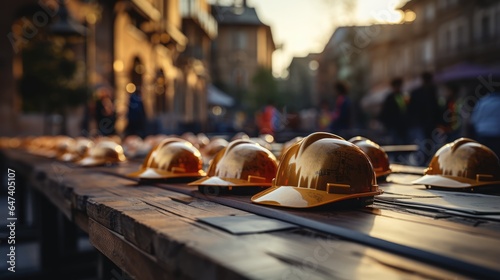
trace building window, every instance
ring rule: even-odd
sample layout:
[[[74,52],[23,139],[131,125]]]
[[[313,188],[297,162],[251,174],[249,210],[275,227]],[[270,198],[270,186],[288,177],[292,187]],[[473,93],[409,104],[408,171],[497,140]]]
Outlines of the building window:
[[[237,32],[233,34],[233,47],[238,50],[245,49],[247,44],[247,34],[242,32]]]
[[[450,29],[447,29],[445,33],[445,51],[448,52],[452,50],[452,33]]]
[[[457,42],[458,42],[457,47],[459,50],[462,46],[463,48],[466,44],[465,43],[465,39],[466,37],[464,25],[459,25],[457,29]]]
[[[410,69],[411,61],[411,51],[408,46],[407,48],[404,49],[403,56],[403,63],[405,72]]]
[[[438,4],[438,8],[441,10],[443,10],[447,8],[447,1],[449,0],[439,0]]]
[[[500,35],[500,11],[497,11],[496,14],[495,18],[496,22],[496,34],[499,35]]]
[[[166,90],[167,86],[164,74],[162,70],[161,70],[157,72],[157,76],[155,80],[154,85],[155,104],[156,110],[155,110],[157,114],[164,113],[168,112],[168,101],[166,95]]]
[[[433,51],[433,41],[432,39],[428,39],[424,42],[423,51],[423,60],[427,63],[428,63],[432,62],[434,54]]]
[[[490,37],[490,17],[486,15],[482,17],[481,22],[481,40],[484,42],[489,41]]]
[[[234,84],[237,88],[246,88],[248,85],[248,79],[247,75],[246,70],[240,67],[234,69],[232,74],[233,78]]]
[[[138,57],[135,57],[133,62],[133,66],[130,73],[130,80],[135,86],[138,90],[141,90],[142,85],[143,81],[143,73],[144,75],[146,69],[144,65]]]
[[[426,5],[425,10],[425,17],[426,21],[432,21],[434,19],[435,15],[435,7],[433,3],[430,3]]]
[[[181,117],[185,112],[185,101],[186,91],[184,85],[184,81],[179,80],[175,80],[174,85],[174,108],[175,114],[179,117]]]

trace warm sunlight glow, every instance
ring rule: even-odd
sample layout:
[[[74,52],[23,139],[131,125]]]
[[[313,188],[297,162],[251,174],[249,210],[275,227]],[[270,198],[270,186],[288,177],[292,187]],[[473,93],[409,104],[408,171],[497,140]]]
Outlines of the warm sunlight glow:
[[[273,71],[276,76],[286,77],[285,71],[294,56],[305,56],[309,53],[321,52],[332,34],[336,27],[344,25],[366,25],[376,23],[400,23],[406,18],[403,12],[397,9],[404,4],[407,0],[359,0],[355,1],[317,0],[306,1],[302,0],[272,0],[248,0],[248,5],[255,7],[261,21],[271,26],[274,40],[278,45],[283,44],[282,48],[275,51],[273,55]]]
[[[406,11],[405,12],[404,20],[407,22],[411,22],[415,20],[416,18],[416,13],[410,10]]]
[[[126,86],[126,90],[128,93],[132,93],[136,91],[136,87],[135,84],[131,83],[128,83]]]
[[[123,61],[119,60],[115,60],[117,61],[114,61],[113,65],[113,69],[117,72],[119,72],[123,71],[124,67]]]

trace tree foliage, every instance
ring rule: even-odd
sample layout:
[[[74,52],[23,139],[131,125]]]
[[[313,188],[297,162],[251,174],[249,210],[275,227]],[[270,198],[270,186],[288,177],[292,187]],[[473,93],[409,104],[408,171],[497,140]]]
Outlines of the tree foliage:
[[[246,102],[250,107],[254,111],[262,107],[271,102],[278,106],[282,106],[284,104],[282,96],[279,90],[278,83],[272,74],[272,70],[264,68],[259,68],[254,75],[252,79],[252,83],[253,87],[252,93],[248,95]]]
[[[80,71],[84,70],[77,63],[71,50],[66,48],[64,44],[57,44],[56,42],[48,40],[37,40],[27,45],[23,50],[22,56],[23,60],[23,75],[19,83],[19,87],[23,102],[23,110],[28,112],[62,113],[66,108],[78,106],[86,101],[86,88]]]

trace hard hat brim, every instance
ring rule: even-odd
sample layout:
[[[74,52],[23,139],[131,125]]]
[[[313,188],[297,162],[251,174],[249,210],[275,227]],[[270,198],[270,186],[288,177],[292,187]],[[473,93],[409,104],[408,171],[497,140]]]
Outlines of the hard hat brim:
[[[375,171],[376,176],[377,178],[382,177],[388,175],[392,173],[392,170],[391,169],[387,169],[389,170],[379,172]]]
[[[201,170],[197,172],[187,173],[171,172],[159,169],[153,168],[145,168],[138,171],[127,174],[127,177],[133,178],[146,179],[159,179],[178,178],[197,177],[201,177],[206,175],[204,171]]]
[[[270,182],[252,182],[247,180],[232,178],[224,178],[216,176],[209,177],[205,177],[190,183],[187,185],[194,186],[210,186],[231,187],[235,187],[233,186],[240,187],[238,186],[245,187],[247,186],[250,187],[260,186],[265,187],[269,187],[273,184]]]
[[[425,175],[420,178],[412,182],[412,184],[420,185],[424,185],[437,187],[458,189],[465,188],[487,186],[496,185],[500,185],[500,181],[477,181],[472,179],[461,177],[450,176],[440,175]]]
[[[379,189],[376,191],[353,194],[333,194],[318,190],[313,189],[288,186],[274,186],[255,195],[251,198],[252,203],[293,208],[310,208],[336,202],[351,199],[374,196],[382,194],[384,192]]]
[[[72,162],[77,160],[78,158],[78,156],[76,154],[67,152],[63,154],[59,156],[58,155],[58,160],[65,162]]]
[[[98,166],[105,165],[106,161],[105,159],[98,159],[91,157],[86,157],[76,162],[77,165],[87,167],[93,167]]]

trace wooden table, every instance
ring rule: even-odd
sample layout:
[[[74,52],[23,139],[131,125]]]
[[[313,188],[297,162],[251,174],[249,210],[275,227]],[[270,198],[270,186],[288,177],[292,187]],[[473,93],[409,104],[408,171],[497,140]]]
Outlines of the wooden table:
[[[91,242],[106,258],[132,278],[141,279],[313,279],[444,278],[500,278],[500,221],[446,214],[377,201],[371,206],[353,210],[329,208],[304,211],[263,207],[249,202],[249,195],[229,195],[207,196],[182,183],[141,184],[123,176],[139,168],[140,161],[131,161],[114,167],[82,168],[32,155],[16,150],[3,150],[3,154],[11,168],[27,180],[27,184],[45,197],[69,220],[87,233]],[[256,214],[266,217],[271,221],[277,218],[291,222],[295,227],[277,231],[234,234],[201,221],[200,218],[243,216]],[[45,252],[49,254],[51,247],[46,245]],[[58,241],[48,238],[49,243]]]

